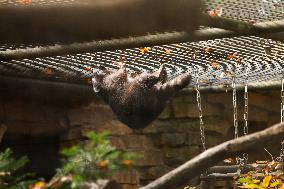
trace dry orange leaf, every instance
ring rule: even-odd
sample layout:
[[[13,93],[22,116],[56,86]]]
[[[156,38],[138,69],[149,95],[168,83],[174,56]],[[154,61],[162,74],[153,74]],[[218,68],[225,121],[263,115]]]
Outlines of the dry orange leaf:
[[[133,165],[133,161],[131,160],[123,160],[122,163],[124,165],[127,167],[131,168]]]
[[[34,184],[29,186],[29,189],[44,189],[46,187],[46,183],[42,181],[39,181]]]
[[[98,168],[103,169],[107,169],[109,161],[107,160],[102,160],[97,164]]]
[[[139,48],[139,49],[142,54],[147,53],[151,50],[150,49],[149,47],[143,47]]]
[[[233,59],[237,59],[237,58],[236,54],[238,53],[232,53],[234,54],[229,54],[228,57],[228,59],[232,60]]]
[[[88,71],[92,71],[92,68],[90,67],[85,67],[85,70]]]
[[[52,68],[49,67],[45,69],[47,70],[45,71],[48,76],[51,76],[53,71],[52,72]]]
[[[214,11],[216,10],[210,10],[208,13],[210,17],[217,17],[218,16],[216,12]]]
[[[220,64],[212,60],[210,62],[211,67],[218,70],[222,68],[221,67]]]
[[[164,49],[166,54],[171,54],[171,50],[169,49]]]
[[[211,52],[211,48],[207,47],[206,46],[203,50],[205,54],[209,54]]]
[[[213,18],[216,17],[221,16],[223,11],[222,8],[223,7],[217,6],[215,9],[211,10],[208,12],[209,16]]]
[[[239,65],[241,63],[241,59],[239,58],[238,57],[236,61]]]
[[[32,3],[32,0],[17,0],[18,3],[25,4],[26,5]]]

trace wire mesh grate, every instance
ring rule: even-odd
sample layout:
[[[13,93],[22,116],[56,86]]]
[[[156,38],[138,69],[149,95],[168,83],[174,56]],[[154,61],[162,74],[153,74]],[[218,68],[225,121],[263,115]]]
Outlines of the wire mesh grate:
[[[188,43],[184,43],[160,46],[155,46],[148,49],[149,52],[142,53],[140,48],[111,51],[52,57],[40,58],[32,60],[27,59],[23,60],[17,60],[6,62],[1,62],[0,67],[1,74],[15,75],[45,79],[57,80],[77,83],[88,82],[92,75],[91,69],[103,66],[111,70],[118,69],[120,61],[126,63],[129,73],[133,75],[143,72],[152,72],[158,69],[161,64],[165,64],[169,74],[169,78],[173,78],[181,74],[188,72],[193,74],[195,68],[199,69],[200,84],[205,85],[225,85],[231,83],[231,77],[235,74],[237,78],[236,83],[243,83],[245,80],[245,68],[247,65],[249,72],[249,82],[254,82],[278,80],[281,78],[281,71],[283,66],[284,48],[284,44],[280,42],[253,36],[246,37],[238,37],[212,40]],[[9,47],[0,47],[2,48],[9,49]]]
[[[215,9],[218,6],[222,8],[222,16],[224,17],[231,18],[237,20],[247,21],[252,22],[256,22],[271,21],[276,20],[283,19],[284,15],[283,16],[284,8],[284,1],[282,0],[208,0],[204,1],[206,9],[209,10]]]
[[[121,61],[127,63],[127,68],[130,74],[134,75],[144,72],[152,72],[158,69],[161,63],[166,64],[167,70],[169,74],[169,78],[173,78],[183,73],[188,72],[193,74],[195,68],[199,69],[200,85],[227,85],[231,83],[231,75],[236,74],[236,82],[242,84],[245,80],[245,67],[247,66],[249,70],[249,83],[256,82],[280,80],[283,67],[284,49],[284,43],[280,42],[253,36],[246,36],[187,43],[174,44],[168,45],[150,47],[149,52],[141,53],[140,48],[72,55],[31,59],[7,61],[0,61],[0,71],[1,75],[19,76],[50,80],[54,80],[75,83],[89,83],[92,75],[91,69],[103,66],[111,70],[117,70]],[[245,0],[204,0],[206,9],[211,10],[219,6],[222,7],[222,16],[239,20],[257,22],[284,19],[284,1],[278,0],[253,0],[249,1]],[[78,0],[55,0],[51,1],[43,0],[32,0],[29,4],[34,5],[65,4],[78,2]],[[42,45],[6,44],[8,45],[0,45],[0,51],[29,48]],[[15,0],[0,0],[0,6],[18,6],[23,1]]]

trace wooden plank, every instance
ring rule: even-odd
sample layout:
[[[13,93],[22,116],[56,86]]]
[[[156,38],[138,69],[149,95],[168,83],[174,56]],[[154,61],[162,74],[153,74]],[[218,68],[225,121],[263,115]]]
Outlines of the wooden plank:
[[[62,5],[40,6],[35,5],[0,7],[0,21],[1,25],[0,32],[0,43],[37,43],[60,42],[66,42],[83,41],[107,39],[130,36],[145,35],[148,33],[152,33],[170,31],[194,31],[199,25],[201,3],[200,0],[107,0],[84,0],[78,3]]]

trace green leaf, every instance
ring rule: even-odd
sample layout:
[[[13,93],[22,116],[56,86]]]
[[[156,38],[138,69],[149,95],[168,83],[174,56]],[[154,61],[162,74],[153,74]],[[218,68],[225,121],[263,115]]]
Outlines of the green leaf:
[[[241,183],[251,183],[252,179],[249,177],[242,177],[238,179],[238,182]]]
[[[75,145],[69,148],[66,148],[61,151],[61,154],[65,156],[70,157],[74,156],[78,153],[79,149],[79,146]]]

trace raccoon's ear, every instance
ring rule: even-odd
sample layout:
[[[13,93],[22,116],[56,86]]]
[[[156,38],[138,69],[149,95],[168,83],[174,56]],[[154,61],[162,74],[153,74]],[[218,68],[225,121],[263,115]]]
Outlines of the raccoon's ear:
[[[164,64],[162,64],[157,72],[154,73],[158,74],[159,78],[159,80],[161,83],[165,83],[167,79],[167,75],[166,68]]]
[[[95,75],[92,79],[92,83],[94,92],[96,93],[100,92],[101,88],[101,83],[97,77]]]
[[[166,76],[167,75],[166,70],[164,65],[161,65],[158,71],[155,72],[150,74],[148,73],[142,73],[138,78],[137,76],[137,81],[142,85],[150,88],[157,84],[159,82],[163,83],[165,79],[164,79]]]
[[[119,70],[113,72],[107,75],[106,76],[104,79],[104,87],[106,87],[106,90],[111,90],[109,91],[115,90],[118,86],[119,88],[124,87],[124,85],[127,81],[128,76],[127,73],[125,65],[121,66]]]

